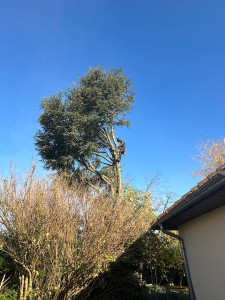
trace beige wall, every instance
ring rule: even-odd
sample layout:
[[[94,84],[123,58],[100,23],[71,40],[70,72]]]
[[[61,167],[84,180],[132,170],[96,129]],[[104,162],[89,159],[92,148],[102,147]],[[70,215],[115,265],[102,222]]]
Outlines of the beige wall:
[[[187,254],[193,284],[197,300],[225,300],[225,208],[224,206],[186,223],[179,227],[179,234],[183,237]]]

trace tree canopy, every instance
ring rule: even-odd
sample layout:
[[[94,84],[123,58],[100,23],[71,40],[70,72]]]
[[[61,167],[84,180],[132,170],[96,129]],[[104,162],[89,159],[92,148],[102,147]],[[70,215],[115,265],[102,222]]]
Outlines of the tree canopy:
[[[195,176],[198,176],[203,178],[207,176],[212,172],[214,171],[220,166],[225,163],[225,139],[219,139],[215,140],[209,139],[207,141],[203,141],[198,148],[199,152],[199,154],[194,157],[198,162],[199,164],[200,169],[194,172],[193,172]]]
[[[86,75],[80,78],[78,82],[65,90],[54,94],[47,98],[43,98],[41,105],[43,111],[38,119],[41,126],[35,136],[35,143],[38,151],[41,156],[46,168],[58,171],[78,180],[84,178],[89,185],[96,187],[97,183],[106,185],[113,193],[120,194],[122,188],[120,163],[122,154],[125,153],[125,142],[115,136],[115,127],[125,126],[129,126],[131,122],[126,119],[127,114],[132,108],[132,104],[135,99],[135,95],[132,89],[132,83],[123,73],[122,69],[103,70],[103,67],[90,68]]]

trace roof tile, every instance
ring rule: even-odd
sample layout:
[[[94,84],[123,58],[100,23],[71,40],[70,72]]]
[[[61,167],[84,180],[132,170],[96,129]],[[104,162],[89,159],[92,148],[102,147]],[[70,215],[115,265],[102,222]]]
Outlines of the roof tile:
[[[208,187],[210,183],[214,183],[212,182],[217,176],[221,176],[223,177],[219,171],[224,170],[225,170],[225,164],[223,164],[213,172],[209,174],[206,178],[201,181],[188,192],[184,195],[172,205],[168,208],[163,213],[159,215],[158,220],[165,216],[166,215],[179,205],[180,205],[185,202],[186,202],[193,197],[191,196],[197,194],[201,191]]]

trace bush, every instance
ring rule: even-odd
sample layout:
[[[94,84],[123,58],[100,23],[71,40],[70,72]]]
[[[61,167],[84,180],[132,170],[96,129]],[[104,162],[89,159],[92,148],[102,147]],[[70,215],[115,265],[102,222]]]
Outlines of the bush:
[[[166,293],[154,292],[150,292],[149,298],[146,298],[146,300],[148,299],[149,300],[190,300],[190,296],[183,293],[179,293],[168,291]],[[141,298],[140,300],[142,300]],[[143,300],[145,300],[144,298]]]
[[[9,179],[0,179],[0,240],[2,251],[8,254],[16,265],[19,271],[20,287],[20,298],[29,293],[29,299],[60,299],[64,298],[69,299],[80,292],[98,275],[108,269],[108,266],[124,252],[126,248],[150,227],[149,214],[145,207],[136,207],[131,202],[121,199],[106,198],[102,194],[98,195],[89,190],[82,184],[78,185],[74,184],[69,186],[67,181],[55,176],[48,178],[39,178],[35,173],[35,168],[32,168],[29,174],[25,177],[17,177],[12,173]]]
[[[18,299],[18,295],[16,290],[14,289],[10,289],[6,288],[2,294],[0,296],[0,300],[16,300]]]

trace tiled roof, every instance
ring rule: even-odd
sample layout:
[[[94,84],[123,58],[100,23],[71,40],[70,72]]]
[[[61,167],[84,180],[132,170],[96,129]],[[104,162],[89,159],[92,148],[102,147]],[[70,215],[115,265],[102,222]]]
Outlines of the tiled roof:
[[[192,201],[192,199],[196,198],[196,196],[199,196],[202,192],[206,190],[213,185],[222,178],[224,178],[225,172],[225,164],[223,164],[213,172],[209,174],[206,178],[201,181],[195,186],[187,193],[184,195],[177,201],[165,211],[165,212],[158,216],[158,221],[157,219],[156,223],[160,223],[161,220],[164,220],[168,218],[176,211],[182,209],[182,206],[185,206]],[[153,226],[154,228],[154,223]]]

